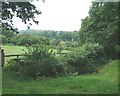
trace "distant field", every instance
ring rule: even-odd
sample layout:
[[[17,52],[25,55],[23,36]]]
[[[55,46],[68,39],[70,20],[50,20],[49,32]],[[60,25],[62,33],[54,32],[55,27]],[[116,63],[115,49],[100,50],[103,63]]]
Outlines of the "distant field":
[[[23,54],[25,52],[22,51],[23,49],[26,50],[26,47],[20,46],[2,46],[2,47],[4,50],[5,55],[10,55]],[[17,58],[15,57],[5,57],[5,66],[6,66],[8,61],[13,58]]]
[[[22,49],[24,49],[24,51],[26,47],[18,46],[2,46],[3,49],[4,47],[5,54],[8,54],[6,55],[11,54],[22,54],[23,53]]]
[[[118,62],[119,61],[115,60],[107,64],[96,74],[85,75],[77,76],[66,77],[52,78],[42,78],[38,80],[25,80],[15,76],[11,73],[4,70],[4,67],[3,70],[3,94],[117,94],[118,92]],[[22,47],[24,50],[24,47],[14,46],[3,46],[6,54],[10,54],[14,52],[18,53],[22,53]]]
[[[5,53],[6,54],[20,54],[25,53],[22,51],[23,49],[26,50],[26,47],[20,46],[2,46],[3,49],[4,47]],[[62,53],[66,53],[70,51],[67,50],[62,50]],[[54,52],[57,53],[57,49],[54,49]]]
[[[6,55],[10,55],[23,54],[25,52],[22,50],[27,50],[26,47],[22,46],[2,46],[2,48],[3,48]],[[5,60],[6,64],[8,61],[9,60],[13,58],[16,58],[14,57],[6,57]],[[62,53],[66,53],[70,51],[67,50],[62,50]],[[59,50],[55,49],[54,48],[54,52],[56,53],[59,53],[57,51]],[[57,54],[56,54],[56,56],[60,56]]]

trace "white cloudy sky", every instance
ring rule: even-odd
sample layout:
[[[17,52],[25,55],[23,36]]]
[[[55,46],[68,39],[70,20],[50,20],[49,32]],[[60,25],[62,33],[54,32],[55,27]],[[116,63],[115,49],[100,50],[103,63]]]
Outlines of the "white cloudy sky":
[[[32,27],[30,28],[33,29],[48,30],[65,31],[78,31],[80,28],[81,23],[81,19],[85,18],[88,14],[89,9],[91,5],[91,1],[93,0],[45,0],[45,3],[41,2],[43,1],[41,0],[37,1],[34,1],[33,4],[35,4],[37,8],[38,9],[42,11],[42,14],[41,14],[35,18],[39,21],[39,24],[37,25],[33,23]],[[14,23],[20,31],[21,30],[27,29],[27,25],[24,25],[18,18],[14,18]]]

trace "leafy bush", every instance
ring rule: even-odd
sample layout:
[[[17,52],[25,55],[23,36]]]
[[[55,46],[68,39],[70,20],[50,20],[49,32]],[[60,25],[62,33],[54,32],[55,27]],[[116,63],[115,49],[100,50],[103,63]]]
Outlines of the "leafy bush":
[[[120,59],[120,45],[117,45],[116,48],[117,55],[117,59]]]
[[[7,44],[8,42],[8,38],[4,35],[0,35],[1,40],[0,38],[1,41],[2,39],[2,44]]]
[[[104,50],[108,58],[113,59],[114,60],[115,58],[115,60],[120,58],[120,54],[119,56],[120,52],[119,45],[115,45],[117,46],[110,46],[104,47]]]
[[[62,74],[64,70],[63,65],[58,63],[58,61],[55,57],[52,50],[49,49],[51,48],[45,45],[39,44],[40,45],[36,45],[27,47],[28,49],[27,53],[26,51],[25,54],[27,56],[22,57],[19,59],[15,59],[10,61],[10,66],[8,68],[13,71],[15,72],[15,74],[25,77],[28,77],[36,79],[36,78],[41,77],[53,77],[58,76]]]
[[[58,39],[53,39],[50,41],[50,45],[54,46],[54,47],[58,45],[60,42],[60,40]]]
[[[66,55],[62,55],[62,54],[56,57],[58,59],[59,63],[59,65],[62,65],[63,71],[62,69],[62,74],[60,75],[64,76],[62,75],[66,76],[70,76],[75,74],[76,72],[75,73],[75,68],[71,66],[71,65],[66,62]]]
[[[68,58],[67,60],[68,64],[69,64],[75,68],[75,71],[79,73],[80,74],[90,73],[94,72],[98,70],[98,66],[99,67],[103,64],[104,64],[106,59],[105,59],[106,57],[104,53],[103,48],[102,46],[98,44],[87,43],[85,44],[84,45],[80,47],[75,49],[74,51],[69,53],[67,57]]]

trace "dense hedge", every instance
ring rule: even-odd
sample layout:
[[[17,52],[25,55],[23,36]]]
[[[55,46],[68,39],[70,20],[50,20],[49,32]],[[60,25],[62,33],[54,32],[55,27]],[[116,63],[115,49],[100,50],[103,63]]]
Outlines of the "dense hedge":
[[[102,46],[98,44],[87,43],[81,46],[82,47],[77,48],[72,52],[69,53],[67,57],[67,61],[68,63],[69,64],[75,68],[75,72],[76,71],[80,74],[84,74],[89,73],[96,72],[101,65],[105,63],[106,59],[106,54],[105,56],[104,50]]]
[[[9,61],[10,65],[8,68],[16,74],[20,76],[32,78],[37,79],[35,78],[42,77],[53,77],[67,75],[72,75],[75,73],[82,74],[86,74],[90,73],[97,72],[99,68],[100,67],[104,64],[105,64],[108,59],[106,59],[106,54],[104,53],[104,49],[102,46],[98,44],[87,43],[81,46],[76,48],[65,55],[65,57],[61,55],[56,57],[55,54],[51,48],[46,45],[40,44],[35,45],[27,47],[29,49],[25,53],[26,56],[19,58],[21,59],[16,59]]]

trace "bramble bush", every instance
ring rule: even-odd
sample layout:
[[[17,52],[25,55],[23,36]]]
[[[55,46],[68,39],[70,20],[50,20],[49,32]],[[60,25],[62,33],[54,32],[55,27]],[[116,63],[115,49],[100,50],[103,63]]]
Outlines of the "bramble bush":
[[[14,73],[20,76],[36,79],[40,77],[52,77],[61,76],[59,75],[63,74],[64,70],[63,65],[59,63],[53,52],[53,50],[50,50],[50,47],[46,45],[40,44],[36,44],[38,45],[35,45],[27,47],[28,49],[29,50],[25,52],[25,56],[20,58],[21,59],[14,59],[9,62],[10,64],[10,66],[8,68],[12,71],[14,71]]]
[[[105,63],[107,59],[106,60],[106,56],[105,54],[102,46],[98,44],[87,43],[75,49],[74,51],[69,53],[66,58],[67,58],[67,63],[74,67],[76,72],[78,72],[78,74],[85,74],[89,73],[96,72],[100,66],[101,66]]]

